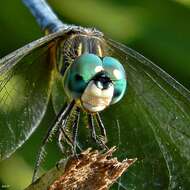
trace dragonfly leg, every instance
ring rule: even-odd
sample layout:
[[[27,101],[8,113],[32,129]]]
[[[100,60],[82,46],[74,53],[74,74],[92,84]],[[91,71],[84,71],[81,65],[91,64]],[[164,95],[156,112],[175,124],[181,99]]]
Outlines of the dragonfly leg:
[[[62,153],[66,153],[65,152],[63,144],[63,142],[65,139],[67,143],[71,148],[73,155],[74,153],[74,145],[72,139],[68,136],[63,127],[61,127],[60,130],[58,142],[59,147]]]
[[[58,143],[58,145],[62,153],[64,153],[63,140],[63,139],[67,139],[65,140],[67,141],[69,145],[71,145],[72,148],[73,146],[72,141],[66,133],[65,130],[64,130],[67,125],[68,118],[70,116],[67,116],[67,117],[64,121],[63,119],[61,126],[59,130]]]
[[[96,133],[94,123],[93,116],[90,114],[88,114],[88,120],[89,128],[91,132],[91,138],[98,144]]]
[[[88,114],[88,119],[89,127],[91,131],[91,136],[93,140],[94,140],[97,145],[103,149],[108,149],[104,142],[99,138],[97,138],[96,131],[95,132],[95,127],[93,117],[91,114]]]
[[[58,144],[60,149],[62,153],[66,153],[64,151],[63,143],[63,139],[65,139],[67,143],[71,146],[73,156],[74,155],[76,155],[76,146],[81,150],[80,146],[77,143],[78,126],[79,121],[80,117],[80,110],[77,106],[76,111],[76,115],[72,125],[73,132],[72,130],[73,136],[72,134],[72,139],[68,136],[64,129],[65,129],[66,125],[67,125],[67,121],[69,117],[69,115],[62,123],[62,125],[59,130]]]
[[[104,144],[106,144],[108,140],[107,139],[106,129],[105,128],[99,113],[96,114],[96,118],[99,128],[100,128],[101,136],[102,134]]]
[[[76,109],[76,116],[72,127],[73,131],[73,137],[72,135],[73,139],[73,152],[75,156],[76,154],[76,150],[77,142],[78,130],[78,126],[80,118],[80,109],[78,106]]]
[[[45,137],[42,142],[42,145],[40,147],[35,164],[33,175],[32,182],[34,182],[36,180],[38,171],[41,163],[45,155],[45,147],[46,145],[54,134],[58,129],[59,125],[60,127],[60,122],[61,122],[66,119],[66,118],[70,113],[75,104],[75,101],[72,101],[72,102],[62,109],[59,114],[58,114],[54,123],[48,130],[48,131]]]

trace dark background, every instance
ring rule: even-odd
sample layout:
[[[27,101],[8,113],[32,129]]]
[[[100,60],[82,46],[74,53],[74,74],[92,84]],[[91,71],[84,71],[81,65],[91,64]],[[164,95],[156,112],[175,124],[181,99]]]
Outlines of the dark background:
[[[62,0],[51,0],[49,2],[62,20],[68,23],[85,26],[95,27],[101,30],[108,36],[115,40],[123,43],[136,50],[157,64],[190,90],[190,36],[190,27],[189,23],[190,15],[190,5],[189,1],[181,0],[169,1],[165,0],[153,1],[144,0],[142,1],[130,0],[126,1],[106,0],[85,0],[81,1],[73,0],[66,1]],[[38,38],[43,35],[31,14],[25,7],[20,0],[7,0],[0,2],[0,57],[1,57],[22,46]],[[42,124],[29,141],[10,158],[0,164],[0,182],[4,185],[10,186],[9,189],[16,190],[22,189],[30,183],[32,173],[32,169],[37,150],[40,142],[40,138],[44,132],[46,124],[48,124],[48,119],[54,116],[51,110],[51,104],[49,110]],[[55,163],[58,158],[59,154],[57,147],[52,144],[50,150],[46,164],[44,165],[44,169],[51,167]]]

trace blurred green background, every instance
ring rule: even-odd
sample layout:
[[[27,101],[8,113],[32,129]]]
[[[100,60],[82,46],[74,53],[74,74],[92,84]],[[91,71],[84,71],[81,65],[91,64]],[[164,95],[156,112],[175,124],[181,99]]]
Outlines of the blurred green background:
[[[62,20],[68,23],[85,26],[95,27],[103,31],[106,35],[115,40],[123,43],[136,50],[157,64],[190,90],[190,23],[190,1],[186,0],[175,0],[171,1],[165,0],[153,1],[145,0],[141,1],[133,0],[85,0],[81,1],[73,0],[49,0],[50,4]],[[38,38],[43,35],[31,14],[20,0],[8,0],[0,2],[0,58],[21,46]],[[30,182],[32,175],[32,169],[41,138],[43,136],[45,129],[49,122],[54,116],[50,105],[47,114],[39,128],[33,135],[32,138],[9,159],[0,163],[0,188],[4,189],[8,188],[12,190],[20,190],[27,186]],[[44,170],[52,166],[58,159],[60,154],[55,144],[51,144],[49,148],[50,153],[44,165]]]

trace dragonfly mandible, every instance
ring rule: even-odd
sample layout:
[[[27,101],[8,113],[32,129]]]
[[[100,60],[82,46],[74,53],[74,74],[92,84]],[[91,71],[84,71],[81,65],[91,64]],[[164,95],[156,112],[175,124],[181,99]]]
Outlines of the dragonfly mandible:
[[[57,117],[50,127],[41,147],[34,174],[34,180],[36,176],[37,169],[41,161],[41,154],[47,141],[55,129],[60,128],[60,141],[64,135],[64,129],[71,114],[73,111],[75,116],[72,123],[73,131],[72,139],[68,139],[75,148],[79,121],[81,111],[84,111],[88,117],[88,124],[91,131],[91,135],[96,142],[105,148],[106,136],[106,131],[100,116],[99,112],[105,109],[112,109],[110,105],[116,103],[114,106],[114,113],[120,118],[122,133],[128,129],[133,130],[139,128],[150,130],[155,134],[164,133],[169,138],[177,144],[185,144],[190,141],[186,135],[183,139],[176,137],[175,132],[182,133],[186,131],[190,121],[190,100],[190,92],[169,75],[153,63],[135,51],[123,45],[108,38],[101,32],[93,28],[87,28],[65,24],[59,20],[44,0],[24,0],[24,2],[29,8],[42,29],[47,35],[23,47],[8,55],[0,60],[0,157],[2,160],[9,156],[28,139],[40,123],[46,111],[48,101],[52,100]],[[97,139],[94,122],[100,129],[103,139]],[[121,120],[126,117],[130,118],[125,125]],[[169,135],[167,132],[169,127],[175,129]],[[157,139],[160,146],[162,139]],[[127,93],[124,92],[127,86]]]

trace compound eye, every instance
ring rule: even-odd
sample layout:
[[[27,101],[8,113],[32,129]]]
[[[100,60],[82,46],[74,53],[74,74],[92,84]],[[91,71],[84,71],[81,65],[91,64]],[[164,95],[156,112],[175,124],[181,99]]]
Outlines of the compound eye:
[[[98,55],[85,53],[76,59],[73,63],[68,69],[65,76],[64,82],[65,90],[66,90],[68,95],[73,98],[78,98],[81,96],[90,80],[99,72],[103,69],[102,64],[102,60],[97,56]]]
[[[119,101],[123,96],[125,92],[127,85],[126,74],[124,69],[121,63],[116,59],[112,57],[104,57],[103,60],[103,65],[104,69],[108,74],[108,75],[113,82],[114,86],[114,93],[113,98],[111,103],[113,104]]]
[[[113,81],[117,80],[121,80],[126,79],[126,74],[124,69],[121,63],[116,59],[112,57],[104,57],[103,60],[103,66],[105,70],[109,75],[110,77]]]
[[[103,70],[102,64],[102,60],[96,55],[94,54],[90,54],[86,53],[82,55],[73,63],[73,64],[71,68],[72,72],[76,73],[82,77],[84,81],[89,82],[90,79],[93,78],[96,73],[101,71],[102,70]]]

